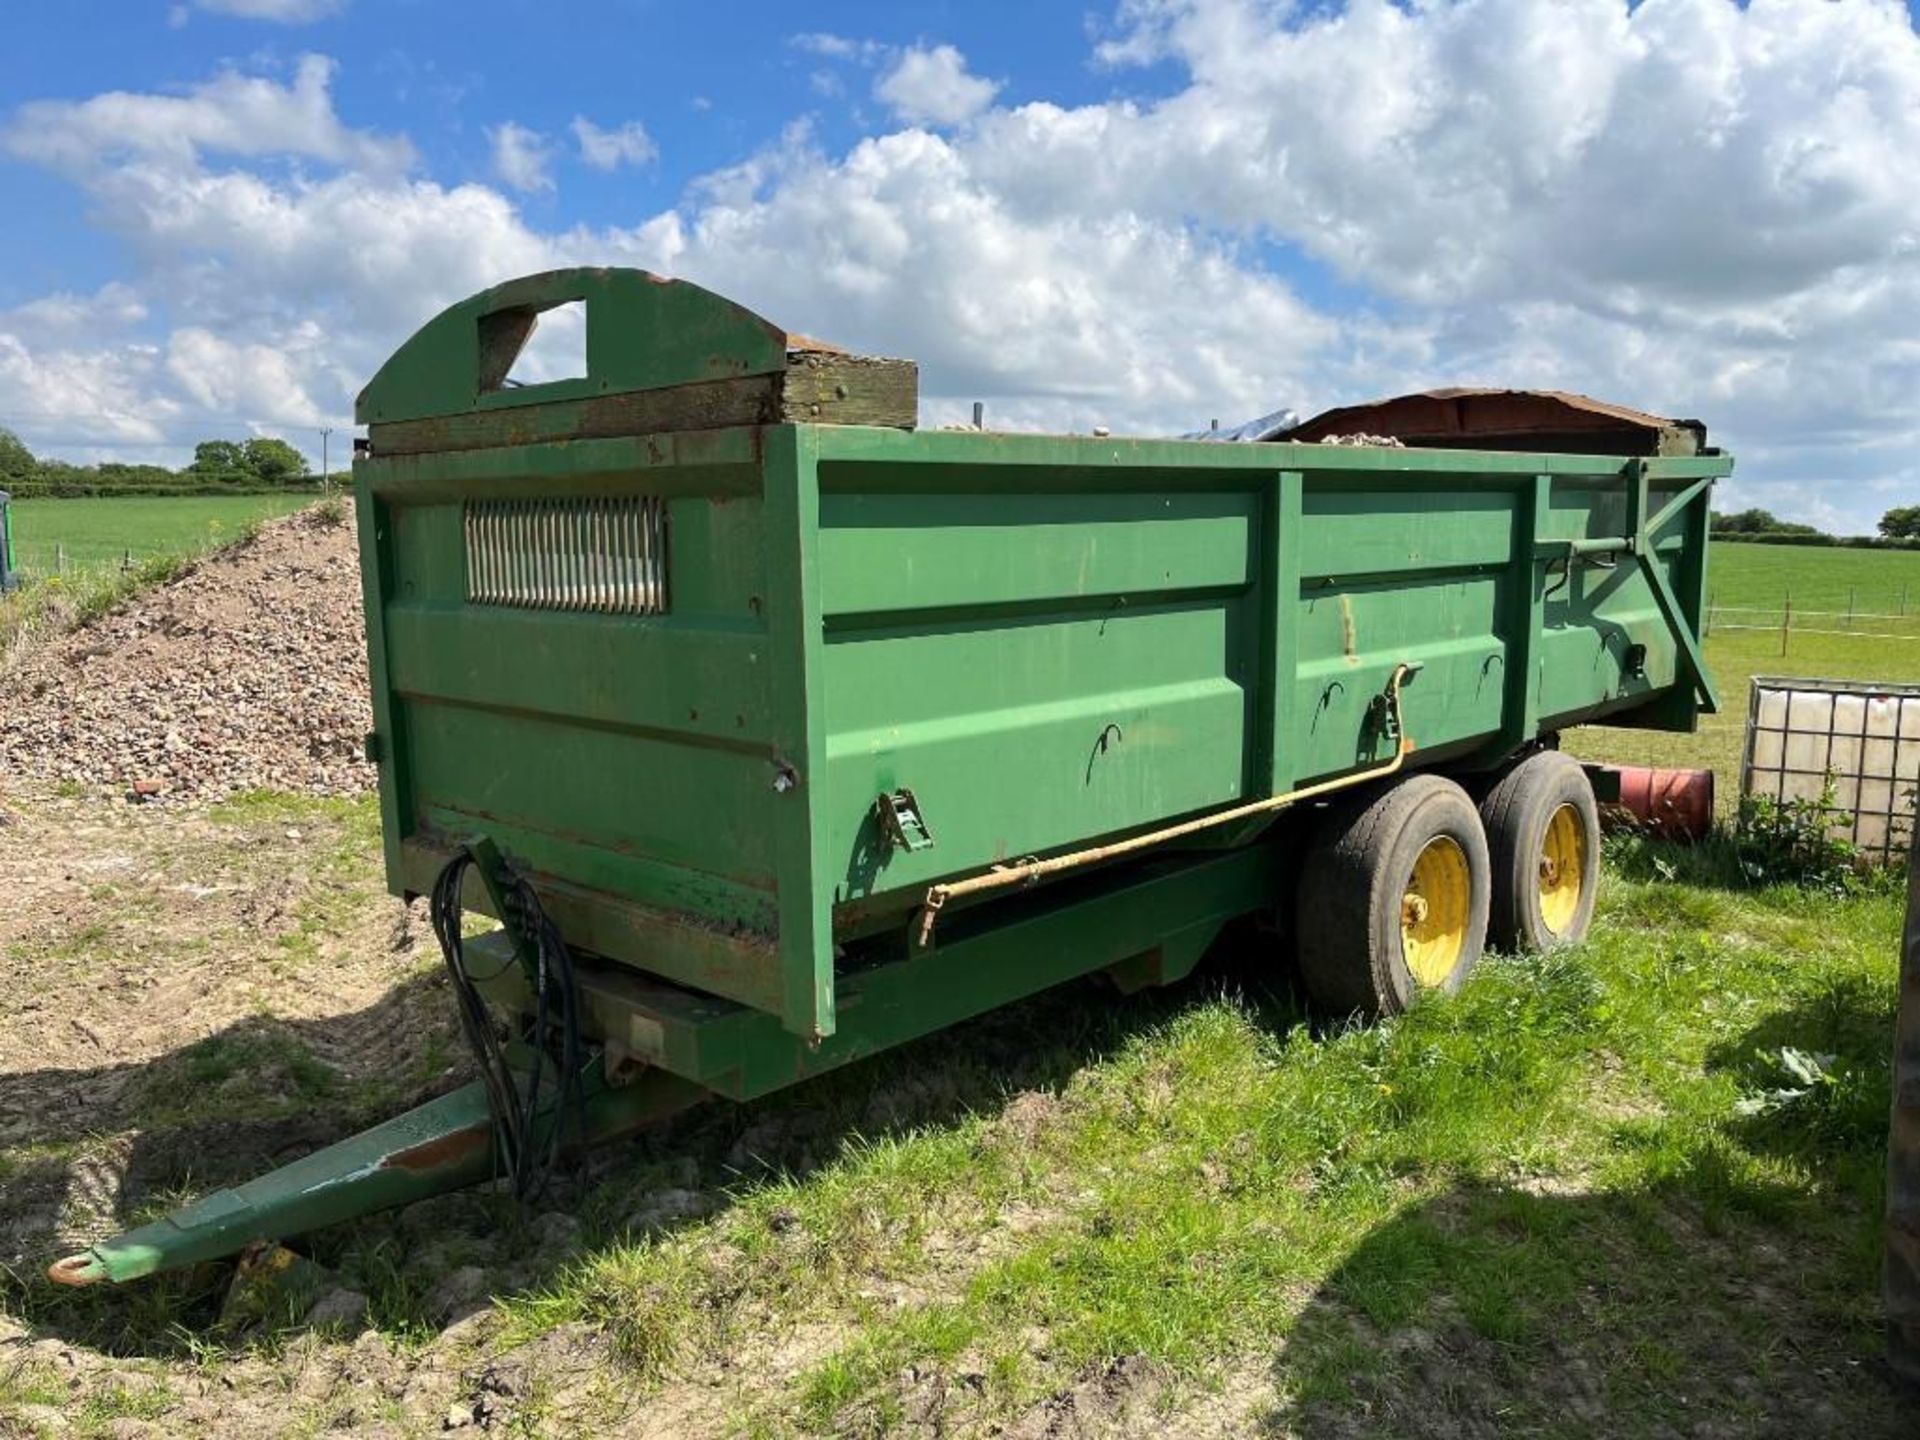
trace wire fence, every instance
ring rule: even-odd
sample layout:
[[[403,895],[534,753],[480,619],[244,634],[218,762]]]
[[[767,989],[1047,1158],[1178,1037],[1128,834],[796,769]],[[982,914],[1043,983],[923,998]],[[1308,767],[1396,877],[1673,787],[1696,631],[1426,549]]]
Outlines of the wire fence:
[[[1746,632],[1776,634],[1780,642],[1779,655],[1788,655],[1793,635],[1841,636],[1865,640],[1920,641],[1920,613],[1909,607],[1907,590],[1903,587],[1897,598],[1888,596],[1862,609],[1856,592],[1850,592],[1846,609],[1816,608],[1796,604],[1789,592],[1777,606],[1725,605],[1710,597],[1703,623],[1703,634]]]
[[[20,573],[38,578],[63,577],[112,571],[128,572],[136,568],[141,560],[153,552],[122,547],[105,550],[98,546],[76,546],[71,551],[65,542],[42,542],[34,544],[16,544],[14,548],[14,566]]]

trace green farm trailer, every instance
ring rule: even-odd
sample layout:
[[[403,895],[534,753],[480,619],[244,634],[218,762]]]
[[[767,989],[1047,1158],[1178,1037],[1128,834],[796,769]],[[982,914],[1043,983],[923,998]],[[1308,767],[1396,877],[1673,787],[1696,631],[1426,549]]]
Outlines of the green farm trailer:
[[[1599,856],[1594,797],[1584,771],[1553,748],[1556,731],[1588,720],[1686,731],[1715,698],[1698,649],[1711,484],[1732,466],[1694,427],[1646,431],[1590,411],[1593,453],[1526,446],[1540,426],[1458,425],[1470,409],[1556,402],[1489,392],[1435,392],[1454,433],[1437,448],[1295,442],[1241,444],[916,428],[916,368],[807,341],[701,288],[628,270],[568,270],[513,281],[449,308],[398,350],[359,398],[370,441],[354,465],[386,862],[393,891],[430,900],[481,1080],[361,1135],[56,1264],[56,1280],[122,1280],[499,1175],[529,1186],[560,1152],[620,1134],[709,1096],[745,1101],[1073,978],[1104,971],[1122,991],[1181,979],[1229,922],[1263,916],[1277,966],[1289,951],[1322,1010],[1386,1015],[1460,982],[1488,942],[1514,949],[1577,941],[1591,916]],[[509,377],[541,313],[570,303],[586,310],[580,374],[521,386]],[[461,939],[466,910],[500,919],[491,935]]]

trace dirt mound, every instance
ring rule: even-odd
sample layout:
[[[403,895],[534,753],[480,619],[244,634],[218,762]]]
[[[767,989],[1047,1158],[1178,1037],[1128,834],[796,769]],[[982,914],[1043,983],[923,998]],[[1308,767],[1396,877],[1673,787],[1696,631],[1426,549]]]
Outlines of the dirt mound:
[[[256,538],[217,554],[179,579],[27,655],[0,680],[0,774],[118,789],[159,800],[216,798],[257,787],[325,794],[370,790],[376,773],[362,756],[363,737],[371,727],[358,564],[353,526],[313,507],[263,526]]]

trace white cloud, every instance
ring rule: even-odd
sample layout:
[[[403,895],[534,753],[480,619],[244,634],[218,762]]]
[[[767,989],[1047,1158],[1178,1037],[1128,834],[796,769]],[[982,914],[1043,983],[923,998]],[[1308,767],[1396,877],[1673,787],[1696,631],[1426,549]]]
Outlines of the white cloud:
[[[811,32],[791,36],[788,43],[795,49],[827,59],[870,65],[892,52],[892,48],[881,42],[868,39],[854,39],[826,32]]]
[[[576,116],[571,126],[583,162],[596,169],[611,171],[623,164],[641,166],[657,160],[659,153],[657,146],[640,121],[629,122],[612,129],[602,129],[583,116]]]
[[[132,288],[121,282],[110,282],[89,296],[58,291],[0,313],[0,330],[43,338],[67,338],[103,328],[113,328],[133,324],[145,319],[149,309]]]
[[[162,446],[168,441],[170,421],[182,408],[156,384],[157,356],[153,347],[135,344],[88,348],[28,343],[5,326],[0,326],[0,393],[6,396],[1,422],[41,450],[54,446],[67,453],[90,446]]]
[[[309,59],[291,84],[227,73],[180,96],[110,95],[77,104],[49,102],[23,107],[0,134],[0,148],[68,174],[85,190],[93,217],[135,256],[138,272],[89,296],[56,293],[0,313],[0,408],[28,442],[88,457],[174,458],[205,435],[346,422],[354,394],[394,345],[438,307],[502,278],[559,264],[560,242],[529,230],[506,197],[485,185],[444,186],[406,174],[407,142],[347,128],[332,109],[329,61]],[[245,162],[282,155],[322,168],[251,170]]]
[[[510,120],[489,131],[494,172],[508,186],[522,192],[551,191],[556,187],[548,169],[552,153],[550,144],[542,134]]]
[[[329,92],[335,64],[325,56],[307,55],[298,59],[290,85],[228,69],[180,96],[108,92],[82,102],[38,101],[23,104],[0,134],[0,150],[80,178],[107,166],[131,167],[141,162],[178,166],[206,153],[255,158],[276,155],[299,157],[376,172],[404,168],[415,160],[413,148],[405,139],[349,129],[336,117]]]
[[[956,414],[971,397],[992,400],[996,417],[1050,425],[1108,423],[1126,429],[1132,419],[1267,408],[1272,394],[1293,392],[1337,330],[1273,280],[1245,272],[1228,248],[1186,230],[1123,215],[1036,219],[1019,216],[969,174],[966,152],[940,136],[913,130],[868,141],[839,161],[812,151],[801,131],[760,166],[760,186],[738,188],[624,240],[633,262],[676,273],[725,291],[792,329],[920,360],[930,390]]]
[[[165,360],[166,369],[188,399],[212,413],[244,415],[256,423],[275,426],[314,427],[323,421],[326,411],[308,394],[305,377],[311,368],[302,361],[322,341],[318,326],[309,324],[275,336],[272,344],[236,340],[194,325],[175,330],[169,338]]]
[[[978,397],[999,423],[1162,432],[1454,380],[1555,385],[1703,418],[1742,458],[1724,500],[1865,527],[1920,482],[1920,38],[1891,0],[1593,0],[1433,0],[1412,8],[1362,0],[1336,12],[1241,0],[1133,0],[1102,56],[1123,88],[1133,64],[1157,62],[1155,99],[997,108],[956,51],[891,52],[893,78],[911,52],[986,93],[908,87],[915,126],[830,152],[802,122],[762,152],[690,183],[681,205],[612,230],[534,228],[500,189],[418,176],[407,141],[351,127],[334,112],[330,61],[309,58],[285,81],[228,71],[177,95],[116,95],[24,106],[0,132],[0,148],[70,176],[137,268],[95,296],[54,295],[0,314],[0,407],[58,412],[46,436],[177,445],[218,416],[286,426],[343,417],[354,391],[402,337],[442,305],[507,276],[569,263],[635,263],[697,279],[804,333],[920,359],[928,420],[956,418]],[[884,63],[848,41],[795,46],[837,63]],[[541,153],[515,184],[546,177],[550,142],[527,130]]]
[[[974,117],[991,105],[1002,83],[969,74],[964,57],[954,46],[942,44],[929,49],[914,47],[904,50],[874,84],[874,93],[898,118],[910,124],[959,125]]]
[[[303,24],[334,15],[346,9],[347,0],[193,0],[194,8],[207,12],[287,24]]]

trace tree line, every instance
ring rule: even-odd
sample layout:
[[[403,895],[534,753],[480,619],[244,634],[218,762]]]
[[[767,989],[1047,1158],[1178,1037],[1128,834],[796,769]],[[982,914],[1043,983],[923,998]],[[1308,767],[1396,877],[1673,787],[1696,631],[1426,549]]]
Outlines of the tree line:
[[[1810,525],[1780,520],[1765,509],[1755,508],[1733,513],[1713,512],[1709,528],[1714,539],[1788,545],[1828,545],[1865,548],[1920,548],[1920,504],[1889,509],[1879,522],[1875,536],[1835,536]]]
[[[193,462],[183,468],[106,462],[87,466],[38,457],[12,432],[0,427],[0,488],[18,499],[111,496],[171,496],[264,493],[313,489],[317,483],[303,453],[283,439],[258,437],[243,441],[208,440],[196,445]]]

